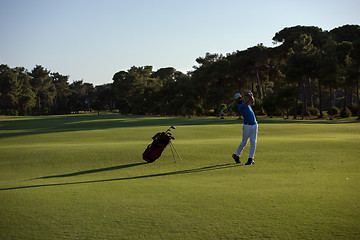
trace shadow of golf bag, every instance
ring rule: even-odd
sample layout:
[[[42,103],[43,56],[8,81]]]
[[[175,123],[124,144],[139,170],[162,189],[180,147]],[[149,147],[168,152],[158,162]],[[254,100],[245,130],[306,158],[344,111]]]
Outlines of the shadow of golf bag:
[[[166,147],[169,143],[175,162],[176,162],[173,150],[174,149],[180,159],[182,160],[181,158],[174,147],[171,141],[175,139],[170,132],[172,128],[173,129],[177,129],[173,126],[172,126],[165,132],[160,132],[156,134],[152,137],[153,141],[151,144],[149,144],[143,154],[143,159],[149,163],[153,162],[159,158]]]

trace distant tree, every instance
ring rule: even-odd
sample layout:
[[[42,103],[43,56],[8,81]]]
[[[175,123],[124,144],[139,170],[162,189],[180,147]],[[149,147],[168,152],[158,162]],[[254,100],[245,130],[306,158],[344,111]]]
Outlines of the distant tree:
[[[50,109],[53,105],[56,94],[56,89],[54,84],[50,76],[50,71],[39,65],[38,65],[31,71],[30,76],[32,77],[30,82],[32,86],[33,90],[36,95],[37,101],[37,110],[39,115],[42,114],[48,114]]]
[[[91,111],[91,108],[96,98],[96,90],[93,84],[89,83],[84,83],[86,90],[85,108],[84,111]],[[114,93],[113,88],[111,94],[112,100],[112,107],[114,110],[115,106]],[[110,85],[112,85],[111,83]],[[110,87],[112,88],[112,86]]]
[[[295,41],[293,48],[290,49],[288,57],[286,61],[286,65],[284,69],[284,73],[286,74],[286,78],[291,82],[297,81],[298,85],[298,94],[301,94],[302,104],[302,118],[307,115],[307,101],[305,87],[304,85],[307,78],[308,78],[313,74],[316,59],[316,49],[313,45],[311,36],[304,34],[300,36],[299,40]],[[297,114],[297,96],[294,108],[294,118],[296,118]]]
[[[170,67],[166,68],[162,68],[151,74],[151,78],[157,79],[158,84],[152,93],[151,100],[152,104],[151,109],[154,114],[166,114],[166,107],[170,102],[174,98],[179,94],[179,90],[177,87],[178,80],[182,73],[175,70],[175,68]]]
[[[272,84],[272,92],[276,95],[277,95],[282,87],[286,87],[285,76],[281,69],[284,64],[286,59],[278,48],[269,48],[268,51],[268,56],[269,58],[267,64],[267,73],[268,79]]]
[[[288,51],[288,49],[292,48],[295,42],[298,41],[301,35],[305,34],[308,36],[310,36],[313,41],[312,44],[316,47],[320,47],[323,43],[325,37],[321,28],[314,26],[298,26],[300,25],[292,27],[286,28],[278,32],[277,32],[273,38],[274,43],[281,43],[283,44],[279,47],[284,49],[283,53],[287,51]]]
[[[132,113],[137,114],[144,114],[149,112],[152,102],[152,97],[155,92],[159,90],[160,86],[156,78],[151,78],[152,70],[152,66],[137,67],[133,66],[127,72],[121,71],[116,73],[113,78],[113,87],[116,94],[116,102],[122,113],[126,109]]]
[[[71,92],[68,81],[69,77],[70,76],[64,76],[58,73],[52,73],[51,75],[56,91],[56,95],[54,101],[54,113],[57,114],[61,114],[68,113],[70,112],[69,105],[69,99]]]
[[[112,86],[115,93],[115,100],[116,106],[119,110],[121,113],[125,114],[130,113],[131,109],[131,105],[128,100],[129,92],[131,88],[131,86],[126,82],[126,78],[128,74],[126,71],[120,71],[116,73],[115,73],[112,79],[113,81]],[[97,97],[98,95],[98,90],[97,92]]]
[[[350,42],[343,41],[343,42],[337,45],[337,49],[338,65],[339,69],[338,76],[338,80],[344,91],[344,93],[343,112],[346,109],[348,100],[347,96],[347,92],[352,90],[351,89],[355,86],[354,81],[355,80],[352,75],[351,72],[352,59],[350,55],[352,50],[352,43]]]
[[[331,30],[330,33],[335,41],[339,43],[344,42],[351,42],[353,43],[359,40],[360,38],[360,26],[358,25],[343,25],[345,26],[338,27]]]
[[[103,84],[105,85],[96,86],[95,88],[96,92],[95,104],[99,111],[100,110],[113,110],[115,109],[114,90],[112,86],[112,84]]]
[[[272,49],[261,44],[244,50],[226,54],[208,53],[196,59],[197,65],[193,67],[193,71],[184,74],[171,67],[161,68],[154,72],[152,66],[132,67],[128,70],[116,72],[113,77],[113,83],[95,86],[82,80],[68,84],[69,76],[53,73],[38,64],[31,72],[21,67],[12,69],[5,65],[0,65],[0,114],[60,114],[72,112],[88,111],[90,108],[110,110],[117,109],[124,114],[156,114],[179,115],[208,114],[214,115],[221,105],[232,101],[234,92],[243,92],[249,89],[255,93],[256,103],[255,111],[261,114],[264,106],[269,114],[288,114],[294,102],[294,117],[302,113],[302,117],[308,114],[308,106],[313,115],[319,113],[314,107],[319,108],[321,117],[324,108],[336,109],[341,103],[345,114],[350,104],[354,115],[354,99],[358,104],[358,114],[360,119],[359,89],[360,61],[360,25],[345,25],[329,31],[313,26],[296,26],[282,29],[273,36],[274,43],[282,43]],[[274,103],[277,107],[273,108]]]
[[[29,111],[31,113],[33,107],[35,107],[36,103],[36,96],[32,89],[30,82],[31,81],[31,77],[30,77],[28,72],[22,67],[18,67],[20,68],[15,68],[17,75],[18,81],[21,87],[19,97],[18,108],[19,114],[24,115],[28,115]]]
[[[193,94],[192,98],[196,104],[188,104],[188,106],[201,104],[206,109],[212,109],[219,105],[219,102],[224,101],[227,97],[226,92],[230,90],[235,91],[231,86],[231,81],[232,81],[230,73],[231,67],[230,61],[220,54],[214,54],[206,53],[205,57],[200,57],[195,60],[200,66],[194,66],[194,70],[191,74],[191,83]]]
[[[167,115],[180,115],[184,105],[185,105],[186,101],[195,101],[197,110],[199,105],[198,102],[200,100],[200,96],[196,93],[196,91],[193,87],[193,80],[190,75],[184,74],[180,72],[176,72],[176,80],[174,84],[173,93],[175,93],[171,96],[168,104],[164,106]],[[203,113],[203,108],[202,111]]]
[[[343,25],[345,26],[337,27],[330,31],[332,38],[338,43],[337,48],[337,55],[339,63],[339,80],[345,92],[344,97],[343,111],[345,111],[346,106],[348,100],[352,100],[347,98],[347,92],[350,92],[349,96],[353,95],[351,93],[354,89],[356,92],[357,100],[359,108],[358,113],[360,118],[360,109],[358,89],[359,87],[359,55],[360,51],[358,50],[359,46],[360,36],[360,25]]]
[[[84,83],[83,80],[78,80],[80,81],[75,81],[71,84],[69,86],[71,93],[69,97],[70,103],[70,110],[73,112],[79,113],[81,111],[85,111],[89,110],[90,105],[88,101],[88,96],[89,90],[93,89],[93,85],[91,84]]]
[[[10,115],[16,115],[17,113],[17,106],[21,87],[18,81],[16,71],[10,68],[6,65],[2,64],[1,66],[0,64],[0,104],[2,111],[3,114]]]
[[[353,60],[352,65],[352,75],[355,81],[354,80],[356,91],[357,100],[358,110],[358,117],[360,120],[360,98],[359,94],[360,80],[360,38],[353,43],[353,48],[351,52],[351,56]]]
[[[337,43],[330,38],[329,38],[319,54],[318,72],[319,90],[319,94],[322,95],[321,86],[329,88],[329,94],[330,104],[329,109],[333,109],[335,106],[335,99],[333,99],[333,89],[337,88],[339,84],[337,76],[339,71],[338,60],[336,51]],[[320,116],[322,116],[322,107],[320,107]],[[333,116],[332,111],[331,113],[331,119]],[[320,98],[321,101],[321,95]]]
[[[288,103],[292,103],[295,102],[296,91],[296,87],[290,85],[288,86],[284,86],[283,88],[279,89],[278,93],[276,95],[276,104],[282,114],[282,115],[286,115],[286,118],[289,118],[290,112],[290,104]]]

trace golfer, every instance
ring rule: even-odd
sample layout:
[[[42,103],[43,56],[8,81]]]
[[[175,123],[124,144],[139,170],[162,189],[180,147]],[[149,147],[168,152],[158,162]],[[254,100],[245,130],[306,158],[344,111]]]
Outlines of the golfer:
[[[238,108],[242,115],[244,119],[242,141],[238,147],[237,152],[234,154],[232,156],[236,163],[241,163],[239,158],[243,150],[247,143],[250,137],[250,148],[248,161],[244,165],[250,165],[254,164],[254,158],[256,146],[257,138],[258,125],[257,124],[256,118],[251,106],[253,106],[255,103],[253,95],[251,91],[247,91],[247,98],[244,102],[241,93],[235,93],[234,97],[238,105]]]

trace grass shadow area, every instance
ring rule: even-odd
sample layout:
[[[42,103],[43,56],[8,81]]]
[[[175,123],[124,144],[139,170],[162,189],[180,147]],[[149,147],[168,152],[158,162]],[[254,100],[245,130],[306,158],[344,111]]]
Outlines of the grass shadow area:
[[[33,179],[32,180],[40,179],[59,178],[70,177],[88,174],[103,172],[108,171],[123,169],[137,166],[141,165],[148,164],[147,162],[142,162],[144,163],[139,163],[129,164],[117,166],[110,167],[97,169],[88,170],[70,173],[68,174],[54,175],[50,176],[46,176]]]
[[[106,179],[100,180],[82,181],[62,183],[44,184],[38,184],[23,186],[4,188],[0,188],[0,191],[16,190],[25,189],[37,188],[48,187],[63,186],[83,184],[110,182],[129,180],[144,179],[150,178],[171,176],[176,175],[187,174],[191,174],[210,171],[219,170],[236,167],[244,166],[246,165],[242,165],[234,163],[227,164],[221,164],[191,169],[161,173],[144,175],[140,176],[129,177]],[[94,169],[96,170],[91,170],[87,171],[79,172],[79,174],[75,173],[38,178],[36,179],[56,178],[76,176],[83,174],[95,172],[99,171],[99,169]],[[139,163],[135,164],[131,164],[115,167],[100,169],[100,171],[109,171],[105,169],[113,170],[113,168],[121,169],[122,168],[131,167],[140,165],[148,163]]]
[[[305,124],[341,124],[356,123],[360,123],[359,119],[354,118],[342,119],[331,120],[325,119],[317,119],[319,118],[311,119],[304,119],[306,120],[298,119],[291,119],[277,118],[263,117],[259,117],[259,124],[291,124],[295,123],[300,124],[298,123]]]
[[[114,128],[141,127],[158,126],[187,125],[201,125],[224,124],[224,120],[220,122],[218,118],[195,118],[173,117],[147,116],[138,116],[114,114],[107,113],[102,115],[90,114],[46,116],[24,117],[4,117],[0,118],[0,138],[3,138],[17,136],[23,136],[46,133],[81,131],[94,130],[102,130]],[[238,123],[228,119],[225,124],[233,124]]]
[[[0,117],[0,138],[4,138],[18,136],[23,136],[47,133],[82,131],[95,130],[102,130],[116,128],[162,126],[167,127],[173,125],[178,126],[201,125],[213,125],[236,124],[242,124],[243,120],[236,117],[226,117],[223,119],[216,117],[195,117],[191,118],[181,117],[151,116],[142,116],[124,115],[108,113],[105,113],[100,115],[94,114],[62,115],[22,117]],[[289,124],[293,123],[314,124],[324,124],[359,123],[359,121],[355,119],[333,120],[294,120],[279,118],[270,118],[259,115],[258,120],[259,124]]]

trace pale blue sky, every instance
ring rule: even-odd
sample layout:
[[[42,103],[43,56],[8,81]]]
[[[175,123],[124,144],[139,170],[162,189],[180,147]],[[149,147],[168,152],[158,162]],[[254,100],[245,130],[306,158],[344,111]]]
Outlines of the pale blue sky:
[[[70,76],[69,82],[80,80],[97,85],[111,83],[113,74],[121,70],[127,71],[132,66],[152,65],[155,70],[166,67],[172,67],[185,73],[192,70],[192,66],[196,65],[195,58],[204,56],[206,52],[224,54],[246,49],[260,43],[272,47],[272,37],[283,28],[299,25],[308,26],[317,26],[326,31],[347,24],[360,24],[360,0],[343,0],[339,1],[323,0],[305,0],[299,1],[283,0],[271,1],[259,0],[255,1],[229,0],[96,0],[0,0],[0,63],[13,67],[22,66],[30,71],[37,65],[41,65],[51,71]]]

